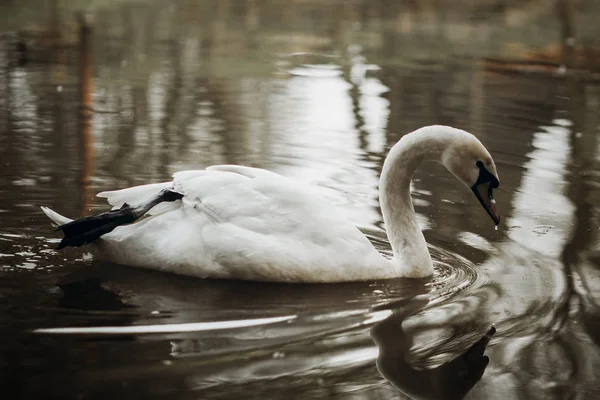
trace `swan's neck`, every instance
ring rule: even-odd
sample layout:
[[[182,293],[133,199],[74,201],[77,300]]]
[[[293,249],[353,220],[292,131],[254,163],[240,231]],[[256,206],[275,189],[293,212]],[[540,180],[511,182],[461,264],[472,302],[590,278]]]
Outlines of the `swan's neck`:
[[[433,266],[424,236],[417,222],[410,194],[410,186],[413,173],[422,161],[431,159],[439,161],[446,144],[430,133],[417,131],[403,137],[390,151],[384,163],[380,184],[380,202],[384,221],[394,256],[392,261],[404,277],[424,277],[433,274]]]

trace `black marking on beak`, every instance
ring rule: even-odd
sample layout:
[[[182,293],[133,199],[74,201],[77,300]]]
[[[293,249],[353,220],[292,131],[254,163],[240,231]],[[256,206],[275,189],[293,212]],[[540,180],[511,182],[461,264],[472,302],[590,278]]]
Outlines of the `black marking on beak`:
[[[479,169],[479,175],[476,183],[472,186],[472,190],[485,210],[493,220],[497,226],[500,222],[500,217],[496,210],[496,204],[493,195],[493,189],[499,187],[499,181],[493,174],[489,172],[481,161],[477,161],[476,165]]]

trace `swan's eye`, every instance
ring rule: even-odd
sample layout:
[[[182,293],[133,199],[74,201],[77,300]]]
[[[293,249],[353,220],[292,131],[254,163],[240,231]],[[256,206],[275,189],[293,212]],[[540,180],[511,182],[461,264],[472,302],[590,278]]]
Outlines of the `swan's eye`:
[[[482,161],[478,160],[476,163],[476,166],[479,168],[483,168],[483,166],[484,166]]]

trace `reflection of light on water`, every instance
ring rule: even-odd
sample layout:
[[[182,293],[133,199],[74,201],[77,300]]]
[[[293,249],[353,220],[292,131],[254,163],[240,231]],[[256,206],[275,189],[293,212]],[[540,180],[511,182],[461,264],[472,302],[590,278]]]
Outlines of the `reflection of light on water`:
[[[530,160],[525,165],[525,172],[521,187],[516,193],[514,201],[515,207],[514,215],[507,221],[507,226],[511,227],[509,236],[515,241],[546,255],[557,256],[562,250],[564,239],[564,232],[568,232],[573,212],[573,207],[569,200],[563,195],[566,183],[564,177],[569,154],[569,130],[562,119],[554,126],[542,127],[542,131],[534,134],[533,142],[534,150],[528,155]]]
[[[231,386],[248,384],[255,381],[261,381],[267,379],[274,379],[292,376],[297,380],[319,378],[314,380],[315,385],[323,385],[322,378],[336,374],[342,374],[357,368],[374,365],[378,352],[378,348],[367,342],[355,347],[324,354],[308,355],[289,355],[285,353],[273,353],[271,357],[249,363],[245,365],[241,362],[242,366],[229,369],[210,375],[197,375],[191,378],[194,390],[213,388],[217,386]]]
[[[269,338],[273,340],[281,340],[287,335],[285,351],[272,352],[269,348],[254,347],[246,349],[245,355],[234,360],[228,353],[221,360],[219,355],[214,356],[211,361],[215,364],[220,364],[218,368],[212,368],[209,374],[201,373],[196,375],[194,388],[197,390],[218,385],[240,385],[267,378],[272,379],[292,375],[297,379],[317,376],[322,377],[326,374],[342,374],[357,368],[374,365],[378,352],[367,333],[369,328],[392,315],[391,309],[363,314],[349,315],[331,313],[332,320],[314,319],[314,316],[299,316],[296,322],[300,325],[288,332],[281,332]],[[174,355],[179,360],[197,360],[206,353],[197,350],[202,347],[189,341],[174,344],[175,351]],[[303,330],[311,325],[311,345],[316,351],[306,352],[307,333]],[[322,325],[322,330],[314,326],[314,321]],[[338,320],[334,325],[328,323]]]
[[[292,68],[288,71],[291,75],[311,77],[318,78],[323,78],[339,76],[343,73],[337,65],[305,65]]]
[[[150,76],[147,91],[147,96],[149,109],[148,110],[151,121],[155,124],[159,124],[164,117],[165,111],[164,112],[165,107],[166,95],[170,79],[169,74],[171,70],[165,66],[163,69],[155,72]],[[160,129],[157,125],[155,129]]]
[[[464,243],[474,248],[484,251],[489,254],[493,254],[495,249],[490,242],[480,235],[470,232],[460,232],[457,238]]]
[[[25,269],[31,270],[36,268],[37,264],[32,262],[26,262],[19,265],[16,265],[16,268]]]
[[[474,317],[481,324],[497,324],[500,334],[513,337],[522,336],[530,340],[531,331],[552,323],[556,308],[565,292],[565,282],[560,262],[555,258],[563,250],[564,232],[568,232],[572,216],[572,206],[564,194],[566,169],[569,158],[569,120],[554,120],[554,126],[544,127],[534,135],[533,144],[534,150],[528,154],[529,160],[525,165],[525,172],[521,187],[514,197],[514,214],[506,223],[510,238],[495,249],[483,237],[467,232],[460,233],[459,240],[492,256],[475,270],[478,280],[466,294],[436,308],[429,307],[426,311],[406,320],[405,326],[415,325],[430,327],[414,341],[420,344],[426,356],[428,347],[452,333],[444,330],[453,324],[470,323]],[[515,357],[508,352],[502,355],[503,361],[497,354],[498,363],[515,363]],[[415,354],[419,355],[421,349],[416,349]],[[522,324],[525,317],[529,323]],[[508,364],[505,370],[512,370]]]
[[[386,144],[385,129],[389,112],[389,101],[380,96],[388,90],[378,79],[370,77],[357,82],[357,92],[352,92],[353,87],[340,73],[339,67],[317,68],[307,65],[300,67],[309,72],[279,83],[281,89],[271,95],[269,106],[269,126],[273,136],[271,151],[273,155],[273,169],[286,176],[319,186],[326,193],[335,197],[337,203],[347,211],[348,218],[359,224],[370,224],[381,219],[377,209],[377,196],[378,176],[376,171],[379,160],[371,158],[366,152],[384,154]],[[353,101],[353,95],[359,97]]]
[[[550,322],[565,291],[565,282],[561,263],[557,258],[564,246],[564,232],[568,232],[572,216],[572,206],[564,195],[566,167],[568,162],[569,134],[565,121],[554,121],[558,125],[546,127],[534,135],[533,144],[534,150],[528,154],[529,160],[525,165],[525,172],[520,189],[515,191],[513,215],[505,223],[509,230],[509,239],[500,244],[486,261],[478,267],[478,273],[487,273],[493,279],[488,283],[470,291],[471,296],[479,296],[482,300],[472,312],[485,310],[490,323],[497,323],[500,334],[527,334]],[[466,244],[490,254],[489,243],[475,235],[462,233],[459,239]],[[523,324],[521,319],[527,316],[530,324]]]
[[[36,104],[37,104],[36,98],[30,84],[28,73],[23,69],[14,69],[11,74],[9,82],[11,93],[9,106],[11,114],[14,116],[19,131],[25,130],[33,133],[39,120]]]
[[[194,117],[189,126],[187,133],[193,142],[186,151],[190,154],[179,154],[177,159],[173,160],[172,168],[174,171],[188,169],[190,165],[199,162],[207,165],[218,164],[222,164],[224,160],[222,155],[223,151],[219,142],[219,138],[215,133],[224,129],[224,122],[215,115],[215,110],[213,102],[206,100],[198,102]]]
[[[384,311],[375,312],[371,313],[369,318],[362,323],[363,325],[367,325],[374,324],[387,318],[392,314],[392,310],[382,310]]]
[[[87,335],[91,334],[98,335],[117,335],[169,333],[198,332],[241,328],[264,325],[288,321],[296,318],[296,315],[278,317],[238,320],[190,323],[174,324],[148,325],[126,326],[86,327],[43,328],[34,330],[33,333],[54,334],[76,334]]]
[[[367,150],[373,152],[384,153],[386,145],[386,139],[385,132],[387,125],[390,112],[389,107],[389,101],[381,96],[390,90],[376,78],[369,77],[363,80],[360,86],[361,95],[360,99],[361,115],[364,119],[365,124],[364,129],[368,132],[367,145]]]

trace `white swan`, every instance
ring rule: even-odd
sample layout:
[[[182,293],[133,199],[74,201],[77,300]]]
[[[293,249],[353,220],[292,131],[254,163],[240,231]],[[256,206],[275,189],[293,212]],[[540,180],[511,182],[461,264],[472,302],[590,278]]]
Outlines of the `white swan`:
[[[73,221],[47,208],[41,207],[47,216],[59,225],[65,236],[59,247],[86,245],[96,256],[118,263],[205,278],[221,278],[289,282],[337,282],[405,277],[418,278],[432,275],[433,267],[424,237],[417,223],[410,195],[410,185],[412,174],[423,160],[439,161],[461,181],[471,188],[495,223],[499,222],[491,190],[499,185],[495,164],[489,153],[476,137],[465,131],[445,126],[427,126],[406,135],[390,150],[382,170],[379,191],[381,208],[393,254],[393,259],[384,258],[356,227],[341,217],[334,207],[316,195],[310,188],[267,170],[231,165],[212,166],[202,170],[176,172],[171,182],[151,184],[97,194],[114,206],[113,211]],[[143,215],[147,216],[138,222],[131,223]]]

